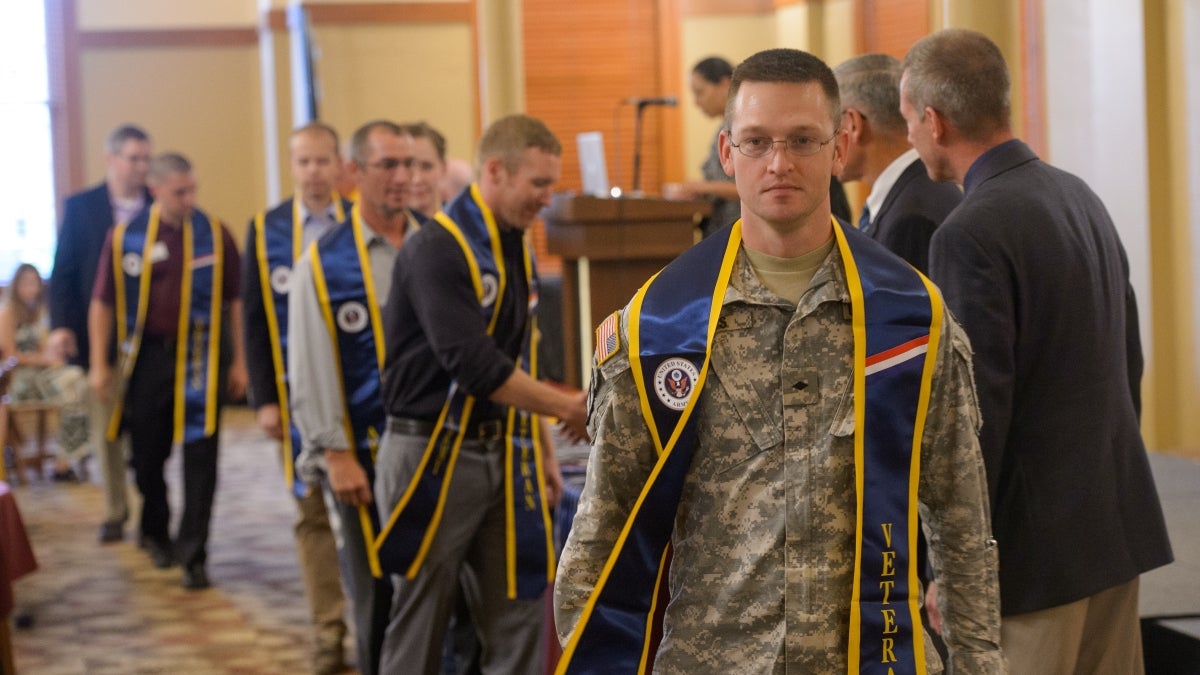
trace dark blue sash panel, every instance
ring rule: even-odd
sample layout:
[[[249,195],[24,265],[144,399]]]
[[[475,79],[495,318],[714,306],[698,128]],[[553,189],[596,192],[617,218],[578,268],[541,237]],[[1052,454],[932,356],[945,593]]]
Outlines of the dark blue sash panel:
[[[150,273],[150,264],[143,259],[149,218],[147,209],[127,225],[121,233],[121,250],[119,259],[114,260],[117,266],[117,273],[125,275],[123,280],[125,315],[117,318],[124,323],[124,336],[133,337],[138,329],[137,322],[141,274]],[[139,262],[139,275],[131,275],[124,263],[131,254],[136,255]],[[114,258],[118,255],[114,250]]]
[[[430,528],[436,526],[435,515],[442,493],[449,481],[448,474],[456,461],[461,442],[458,432],[468,398],[453,395],[458,386],[452,384],[445,420],[429,440],[419,472],[410,483],[407,499],[398,504],[377,543],[377,551],[382,570],[411,577],[418,571],[414,567]]]
[[[280,363],[284,365],[284,371],[278,374],[286,386],[287,380],[286,369],[289,339],[287,330],[289,311],[287,289],[276,288],[275,278],[284,273],[289,277],[293,267],[296,247],[295,234],[297,228],[294,199],[288,199],[262,216],[262,239],[265,244],[259,254],[259,266],[266,269],[264,276],[267,282],[260,284],[263,297],[264,310],[274,313],[276,330],[272,332],[273,347],[278,353]],[[284,450],[288,454],[292,469],[290,489],[297,498],[304,498],[307,488],[294,474],[294,467],[302,449],[298,428],[292,420],[288,406],[289,395],[286,390],[278,392],[282,419],[287,422],[288,428],[284,438]]]
[[[382,397],[382,384],[375,342],[375,333],[368,306],[364,275],[369,272],[362,269],[352,227],[347,220],[318,241],[317,252],[326,282],[330,310],[335,319],[338,357],[342,371],[343,386],[356,454],[372,485],[375,477],[375,454],[386,420]],[[355,332],[345,331],[337,317],[347,318],[345,312],[364,312],[364,317],[348,317],[363,327]],[[368,509],[376,521],[375,509]]]
[[[709,237],[685,252],[647,283],[639,315],[639,344],[630,347],[639,349],[645,392],[652,393],[655,387],[654,374],[662,362],[671,357],[684,358],[691,362],[698,372],[702,372],[708,353],[709,322],[714,300],[713,294],[721,273],[731,228],[722,228],[718,235]],[[667,406],[657,396],[649,395],[649,399],[660,443],[665,445],[679,422],[682,411]]]
[[[573,674],[643,673],[642,665],[653,658],[657,645],[647,643],[647,635],[653,631],[653,605],[659,584],[666,584],[664,564],[674,526],[674,519],[692,457],[685,449],[695,447],[695,424],[687,424],[682,432],[677,448],[660,458],[661,470],[656,480],[648,486],[648,492],[640,510],[633,514],[629,535],[612,564],[611,573],[595,598],[592,614],[575,629],[581,631],[568,663],[558,672]]]
[[[700,375],[707,366],[708,342],[714,302],[720,302],[729,278],[721,274],[731,266],[725,258],[738,250],[728,251],[733,227],[726,227],[685,252],[645,285],[634,300],[628,320],[637,322],[637,332],[631,330],[629,350],[636,350],[641,368],[642,405],[648,405],[653,419],[645,421],[655,429],[660,447],[657,471],[643,489],[642,504],[631,513],[625,527],[628,534],[623,545],[609,556],[610,574],[599,583],[590,600],[591,612],[582,617],[560,673],[638,673],[652,658],[656,645],[648,644],[647,637],[653,630],[653,607],[659,584],[664,584],[664,559],[670,543],[676,512],[696,445],[696,415],[683,419],[684,410],[695,411],[703,383],[692,377],[687,406],[681,409],[665,404],[656,393],[656,373],[664,362],[673,358],[686,359]],[[671,444],[670,440],[679,427],[679,437]]]
[[[548,585],[547,569],[553,562],[549,557],[548,539],[541,493],[539,487],[536,455],[541,452],[534,442],[532,425],[536,423],[536,418],[523,411],[513,411],[515,417],[511,461],[513,474],[512,494],[513,526],[512,534],[515,538],[517,598],[538,598]]]
[[[861,568],[860,587],[860,672],[886,675],[917,672],[918,664],[913,640],[920,638],[911,610],[910,565],[915,564],[915,532],[909,532],[910,516],[915,508],[913,476],[915,426],[928,353],[919,351],[923,344],[927,349],[932,319],[930,299],[920,274],[893,258],[883,248],[850,228],[843,228],[861,282],[866,341],[865,409],[863,427]],[[870,366],[891,349],[911,357],[872,373]]]
[[[208,376],[210,365],[211,341],[220,341],[218,321],[220,314],[221,299],[217,298],[214,312],[214,294],[223,280],[216,276],[221,270],[224,251],[218,251],[223,242],[217,239],[216,227],[199,211],[193,211],[191,221],[193,262],[207,259],[207,264],[193,267],[191,282],[191,301],[189,307],[179,309],[189,313],[188,336],[177,345],[177,349],[186,349],[184,392],[184,442],[191,442],[207,437],[209,413],[208,398],[211,386],[216,386],[216,381]]]
[[[289,275],[294,263],[295,243],[294,239],[295,225],[293,218],[294,201],[289,199],[266,213],[263,222],[266,245],[267,277],[269,281],[274,279],[282,270],[286,270]],[[268,283],[261,289],[265,297],[269,293],[273,300],[272,304],[280,331],[278,337],[280,350],[284,357],[283,362],[287,364],[287,352],[288,338],[286,330],[288,323],[288,298],[286,289],[282,292],[276,288],[274,283]]]

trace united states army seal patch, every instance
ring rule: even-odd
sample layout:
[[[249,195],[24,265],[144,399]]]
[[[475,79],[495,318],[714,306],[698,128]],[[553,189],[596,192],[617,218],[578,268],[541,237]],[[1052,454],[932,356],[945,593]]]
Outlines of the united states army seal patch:
[[[683,358],[674,357],[666,360],[659,365],[654,374],[654,387],[656,395],[662,403],[673,410],[682,411],[687,405],[694,390],[699,377],[699,372],[692,362]]]

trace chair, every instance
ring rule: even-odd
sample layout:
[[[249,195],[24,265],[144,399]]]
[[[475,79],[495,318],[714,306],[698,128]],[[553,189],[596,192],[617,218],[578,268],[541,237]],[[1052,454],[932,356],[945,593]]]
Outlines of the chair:
[[[11,357],[0,363],[0,446],[6,454],[4,462],[0,462],[0,480],[6,480],[5,467],[8,459],[7,454],[11,450],[11,463],[17,485],[26,485],[26,474],[30,468],[39,479],[44,478],[44,467],[46,460],[53,456],[47,449],[49,435],[52,428],[51,416],[59,411],[56,403],[35,401],[23,402],[11,402],[7,392],[12,373],[16,366],[16,359]],[[32,417],[34,448],[35,452],[30,455],[24,451],[29,440],[25,436],[29,424],[22,424],[22,420]]]

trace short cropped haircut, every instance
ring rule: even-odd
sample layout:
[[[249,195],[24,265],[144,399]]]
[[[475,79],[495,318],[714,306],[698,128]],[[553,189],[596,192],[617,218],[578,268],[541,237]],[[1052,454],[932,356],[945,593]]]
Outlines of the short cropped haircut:
[[[149,142],[151,137],[141,128],[132,124],[122,124],[109,132],[106,137],[104,143],[105,151],[110,154],[115,155],[119,154],[126,142],[131,140],[136,141]]]
[[[148,181],[152,183],[161,183],[169,174],[187,174],[193,171],[191,162],[179,152],[166,152],[155,156],[151,159],[148,176]]]
[[[733,71],[733,67],[731,63],[723,58],[715,56],[710,56],[698,62],[693,68],[692,72],[698,75],[706,81],[712,84],[719,84],[721,81],[732,77]]]
[[[443,134],[423,120],[415,123],[404,125],[404,130],[414,138],[428,138],[432,143],[440,160],[445,164],[446,158],[446,140]]]
[[[497,157],[501,158],[506,169],[512,173],[518,170],[525,150],[535,148],[552,155],[562,157],[562,145],[554,134],[540,119],[522,114],[516,114],[501,118],[490,125],[480,140],[477,156],[477,164],[480,169],[489,160]]]
[[[903,63],[905,75],[904,95],[922,118],[927,107],[936,110],[969,139],[978,140],[1000,129],[1008,129],[1011,121],[1010,80],[1006,62],[998,46],[981,33],[963,29],[946,29],[921,39],[910,49]]]
[[[819,83],[826,96],[831,120],[837,128],[841,112],[838,83],[831,69],[821,59],[807,52],[786,48],[776,48],[759,52],[746,59],[734,69],[726,105],[725,118],[726,129],[731,127],[734,102],[742,84],[746,82],[775,83]]]
[[[368,122],[359,127],[354,133],[351,140],[351,158],[359,167],[366,166],[368,154],[368,143],[371,133],[377,130],[383,130],[397,136],[406,136],[406,131],[401,125],[387,120],[377,119]]]
[[[899,85],[902,72],[902,63],[888,54],[876,53],[858,56],[845,61],[833,69],[839,85],[843,109],[855,107],[876,126],[886,131],[894,133],[906,133],[906,122],[899,110]]]
[[[295,138],[301,135],[308,134],[318,135],[323,134],[331,138],[333,142],[335,155],[340,156],[341,149],[339,136],[336,130],[331,126],[325,123],[317,121],[312,121],[293,130],[288,138]]]

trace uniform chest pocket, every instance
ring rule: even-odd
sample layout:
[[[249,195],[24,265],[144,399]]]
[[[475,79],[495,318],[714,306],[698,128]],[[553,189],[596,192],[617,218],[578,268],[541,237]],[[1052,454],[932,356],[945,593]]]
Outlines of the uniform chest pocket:
[[[748,434],[751,443],[742,443],[737,451],[721,457],[713,468],[715,472],[727,469],[763,451],[780,445],[783,441],[781,400],[779,390],[779,346],[777,336],[773,335],[765,318],[748,313],[739,313],[731,316],[724,316],[714,338],[711,359],[712,379],[706,386],[703,404],[707,407],[702,419],[709,420],[712,427],[707,432],[723,437],[739,436],[744,439]]]

